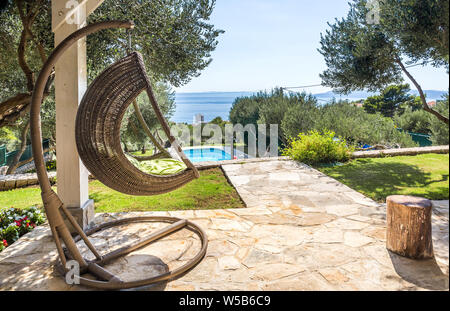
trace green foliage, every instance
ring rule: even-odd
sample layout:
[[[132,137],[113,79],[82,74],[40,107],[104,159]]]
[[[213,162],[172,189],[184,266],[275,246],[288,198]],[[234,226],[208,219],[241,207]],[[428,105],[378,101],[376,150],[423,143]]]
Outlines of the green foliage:
[[[354,145],[362,145],[366,144],[373,145],[381,144],[390,147],[413,147],[417,145],[408,134],[397,130],[392,119],[384,117],[380,114],[367,114],[364,110],[346,102],[334,102],[322,107],[320,111],[321,113],[316,123],[315,128],[319,130],[326,129],[333,131],[339,136],[344,138],[350,143]]]
[[[56,170],[56,160],[50,160],[52,161],[48,161],[46,164],[46,170],[48,171],[52,171]]]
[[[259,110],[262,103],[265,94],[261,92],[257,94],[249,97],[240,97],[235,100],[230,111],[229,117],[231,124],[240,124],[244,125],[251,124],[257,124],[259,117]]]
[[[186,84],[193,77],[198,76],[200,71],[207,67],[211,61],[211,53],[216,47],[218,43],[217,39],[223,31],[216,29],[208,22],[215,5],[215,0],[194,0],[190,1],[170,0],[159,2],[147,0],[137,2],[133,0],[124,0],[119,3],[115,1],[106,1],[88,17],[88,23],[92,23],[106,20],[132,20],[136,23],[133,32],[133,49],[137,50],[143,54],[146,67],[155,81],[169,82],[176,87]],[[0,101],[26,90],[25,76],[18,65],[17,56],[17,47],[19,43],[22,26],[16,4],[12,3],[0,12],[0,78],[2,85],[0,89]],[[89,82],[113,61],[125,56],[127,43],[126,36],[123,30],[113,30],[96,33],[87,38],[88,69]],[[51,0],[44,0],[40,6],[40,10],[31,28],[37,42],[42,44],[48,56],[53,47],[53,35],[51,31]],[[26,52],[26,58],[33,72],[39,72],[42,65],[35,43],[31,42],[30,47]]]
[[[39,209],[35,207],[20,209],[11,207],[0,210],[0,251],[4,249],[7,246],[13,243],[23,235],[33,230],[37,226],[45,222],[45,216],[43,212]]]
[[[413,62],[419,62],[425,60],[432,60],[435,67],[445,65],[448,69],[449,55],[449,0],[383,0],[381,7],[382,29],[389,37],[397,41],[403,53]]]
[[[431,139],[434,145],[449,145],[449,135],[448,126],[423,110],[414,110],[408,107],[402,115],[396,114],[393,119],[397,127],[409,132],[422,133],[431,135]],[[449,113],[448,94],[447,94],[444,100],[438,101],[434,109],[444,116],[448,117]]]
[[[316,104],[316,100],[312,101],[302,101],[298,104],[293,106],[288,109],[281,123],[282,133],[288,141],[291,137],[296,137],[299,133],[306,132],[316,127],[316,123],[320,117],[320,111]]]
[[[294,160],[309,164],[344,162],[350,159],[353,148],[349,147],[344,139],[338,138],[335,137],[335,133],[330,131],[325,131],[321,133],[318,131],[311,131],[307,134],[299,133],[298,138],[291,141],[290,146],[283,151],[283,155],[289,157]]]
[[[170,82],[175,88],[187,83],[209,65],[211,61],[211,52],[215,50],[218,43],[217,39],[223,31],[216,29],[208,22],[215,6],[215,0],[196,0],[184,1],[176,0],[156,1],[144,0],[146,1],[124,0],[119,2],[115,1],[106,1],[90,15],[88,19],[90,23],[105,20],[132,20],[136,23],[132,33],[132,44],[134,49],[142,53],[147,70],[152,73],[152,78],[157,81]],[[123,31],[112,30],[98,33],[88,37],[88,59],[89,67],[92,71],[90,77],[94,77],[111,62],[112,57],[116,59],[124,55],[127,40]]]
[[[434,145],[449,145],[449,129],[447,125],[441,122],[435,118],[430,118],[430,128],[432,136],[431,139]],[[443,101],[437,103],[435,110],[439,112],[443,115],[447,117],[449,116],[449,98],[447,93],[446,99]]]
[[[361,0],[354,0],[350,5],[350,10],[346,18],[340,20],[336,20],[334,24],[329,24],[331,29],[327,30],[325,34],[321,34],[321,47],[319,51],[324,57],[328,69],[321,74],[321,77],[324,85],[332,87],[337,92],[346,94],[352,91],[364,89],[371,91],[377,91],[390,84],[398,84],[402,79],[401,70],[393,61],[397,55],[398,50],[393,40],[386,36],[380,25],[367,25],[366,21],[366,17],[369,12],[366,6],[367,1]]]
[[[57,165],[57,163],[56,158],[55,160],[51,160],[46,162],[46,170],[49,171],[56,171]],[[25,172],[28,173],[36,173],[36,169],[35,168]]]
[[[304,93],[292,93],[286,94],[276,88],[271,94],[267,94],[262,102],[259,113],[260,118],[258,123],[269,124],[279,124],[279,138],[283,146],[286,146],[289,141],[289,137],[295,137],[302,129],[307,130],[314,122],[314,114],[317,110],[317,100],[311,95]],[[293,112],[299,119],[293,119],[291,115]],[[292,129],[298,126],[297,131]]]
[[[241,124],[245,126],[249,124],[257,125],[258,123],[263,124],[279,124],[279,139],[283,146],[288,144],[289,137],[295,137],[302,130],[306,131],[312,128],[317,110],[317,100],[311,95],[304,93],[294,93],[288,94],[284,93],[282,89],[276,88],[270,92],[259,92],[255,95],[248,97],[243,97],[236,99],[230,112],[230,121],[234,124]]]
[[[402,114],[406,108],[410,105],[416,109],[417,109],[417,105],[421,106],[421,102],[420,97],[418,98],[408,94],[410,89],[408,84],[404,84],[400,85],[391,85],[382,90],[380,94],[375,96],[368,97],[364,102],[364,107],[365,111],[369,113],[375,113],[379,112],[386,117],[393,117],[397,113]]]
[[[396,114],[393,119],[396,126],[401,129],[408,132],[412,132],[426,134],[431,134],[431,129],[430,129],[432,118],[430,114],[423,110],[414,110],[410,107],[405,110],[403,114]],[[438,119],[437,122],[442,123]]]
[[[9,128],[5,127],[1,127],[3,128],[0,128],[0,146],[5,145],[6,145],[7,150],[11,150],[13,146],[16,142],[18,139],[15,135],[13,131]]]
[[[106,1],[88,17],[88,24],[105,20],[133,20],[135,24],[133,35],[133,49],[142,53],[146,67],[157,93],[158,101],[167,117],[173,112],[174,106],[173,95],[167,84],[177,87],[189,82],[191,78],[199,75],[200,71],[207,67],[211,61],[211,53],[216,47],[218,43],[217,39],[223,31],[216,29],[208,22],[215,5],[215,0],[197,0],[183,1],[177,0],[157,1],[143,0],[145,1],[125,0],[119,3],[115,1]],[[0,102],[21,93],[28,92],[26,77],[18,63],[18,48],[23,28],[16,1],[8,1],[0,11],[0,92]],[[39,5],[38,15],[30,25],[30,37],[26,40],[25,61],[36,77],[42,67],[43,61],[39,51],[45,52],[43,58],[48,57],[54,46],[51,24],[51,0],[45,0],[40,2],[25,1],[25,10],[32,11]],[[127,36],[123,30],[105,30],[87,37],[87,50],[88,80],[92,81],[98,74],[113,62],[126,54]],[[56,139],[55,130],[55,113],[54,94],[52,91],[45,101],[42,108],[42,130],[44,137],[50,138],[53,143]],[[130,139],[141,144],[144,138],[142,132],[132,133],[126,127],[123,132],[130,134]],[[141,103],[144,117],[152,125],[155,117],[148,110],[148,103]]]
[[[287,95],[276,89],[269,93],[262,92],[250,97],[238,98],[233,105],[230,115],[230,119],[233,124],[239,123],[244,125],[261,123],[279,125],[279,139],[282,145],[286,146],[292,137],[296,137],[300,133],[305,133],[312,130],[330,130],[343,137],[353,145],[366,144],[374,145],[381,144],[389,146],[412,147],[416,145],[408,134],[397,130],[392,119],[385,117],[378,113],[370,114],[352,104],[344,101],[332,102],[324,106],[319,106],[316,99],[312,95],[302,94],[293,94]]]
[[[448,41],[448,0],[412,0],[402,1],[392,0],[378,1],[380,8],[380,23],[369,24],[366,20],[369,13],[368,0],[354,0],[350,5],[350,10],[346,18],[329,25],[331,29],[321,36],[321,47],[319,51],[325,58],[328,69],[321,75],[324,85],[329,86],[341,93],[347,93],[354,90],[367,89],[373,91],[384,88],[388,85],[402,81],[401,69],[397,62],[405,54],[412,62],[427,61],[432,61],[435,66],[448,65],[449,46]]]

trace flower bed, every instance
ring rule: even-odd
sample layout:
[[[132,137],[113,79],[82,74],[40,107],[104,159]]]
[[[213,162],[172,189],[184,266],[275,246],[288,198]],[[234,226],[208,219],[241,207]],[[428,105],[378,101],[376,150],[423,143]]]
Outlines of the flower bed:
[[[41,210],[36,207],[32,207],[23,209],[12,208],[0,210],[0,252],[8,246],[15,242],[22,236],[27,233],[31,231],[37,226],[45,222],[46,221],[45,214]]]

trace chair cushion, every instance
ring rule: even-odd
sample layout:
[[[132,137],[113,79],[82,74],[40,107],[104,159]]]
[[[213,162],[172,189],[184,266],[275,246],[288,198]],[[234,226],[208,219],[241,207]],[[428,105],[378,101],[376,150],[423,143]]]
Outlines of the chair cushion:
[[[135,166],[140,170],[146,173],[153,175],[163,176],[172,175],[179,173],[183,171],[187,168],[183,162],[173,159],[168,158],[166,159],[160,159],[145,161],[140,162],[130,156],[127,155],[128,160]]]

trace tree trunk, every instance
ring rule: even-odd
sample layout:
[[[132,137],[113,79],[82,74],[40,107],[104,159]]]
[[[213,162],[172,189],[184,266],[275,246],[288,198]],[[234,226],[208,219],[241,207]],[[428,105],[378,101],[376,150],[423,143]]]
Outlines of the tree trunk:
[[[122,142],[124,146],[124,152],[126,153],[130,152],[129,151],[128,147],[125,141]]]
[[[21,147],[19,151],[15,156],[13,160],[6,173],[6,175],[14,174],[14,173],[18,167],[19,162],[21,157],[25,151],[27,146],[27,139],[28,131],[30,127],[30,122],[28,121],[25,126],[22,130],[21,135]]]
[[[409,196],[396,195],[387,197],[387,249],[399,255],[414,259],[429,259],[433,257],[432,234],[431,216],[432,214],[432,202],[427,199]]]
[[[421,87],[411,74],[406,70],[406,68],[399,58],[397,58],[396,61],[399,65],[403,71],[413,83],[417,89],[419,93],[423,105],[423,109],[428,112],[434,115],[440,120],[446,124],[449,125],[449,119],[441,114],[437,111],[429,107],[425,97],[425,95]]]
[[[165,156],[170,157],[169,153],[161,146],[151,132],[150,129],[145,121],[138,104],[136,100],[134,100],[133,103],[133,108],[134,106],[136,116],[144,131],[150,139],[154,146],[160,150],[160,152],[164,154]],[[145,152],[142,153],[145,154]]]

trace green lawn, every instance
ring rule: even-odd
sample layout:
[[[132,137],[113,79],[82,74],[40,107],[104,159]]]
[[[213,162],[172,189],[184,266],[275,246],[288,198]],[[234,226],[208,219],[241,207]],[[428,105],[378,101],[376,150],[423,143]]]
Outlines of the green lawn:
[[[387,196],[398,194],[419,196],[428,198],[434,200],[443,200],[449,198],[449,155],[433,154],[424,154],[426,155],[377,158],[375,159],[357,159],[343,165],[330,167],[322,166],[315,167],[320,171],[334,178],[352,188],[379,202],[384,202]]]
[[[163,211],[197,209],[215,209],[242,208],[244,206],[235,190],[228,182],[220,169],[202,170],[200,178],[173,192],[166,194],[149,197],[141,197],[125,195],[110,189],[105,186],[98,181],[93,181],[89,183],[90,198],[94,199],[97,212],[151,211]],[[35,205],[42,206],[39,187],[33,187],[0,192],[0,208],[7,207],[25,208]]]
[[[153,151],[151,150],[146,150],[146,151],[143,155],[142,151],[136,151],[130,153],[133,155],[143,157],[151,156],[153,155]]]

